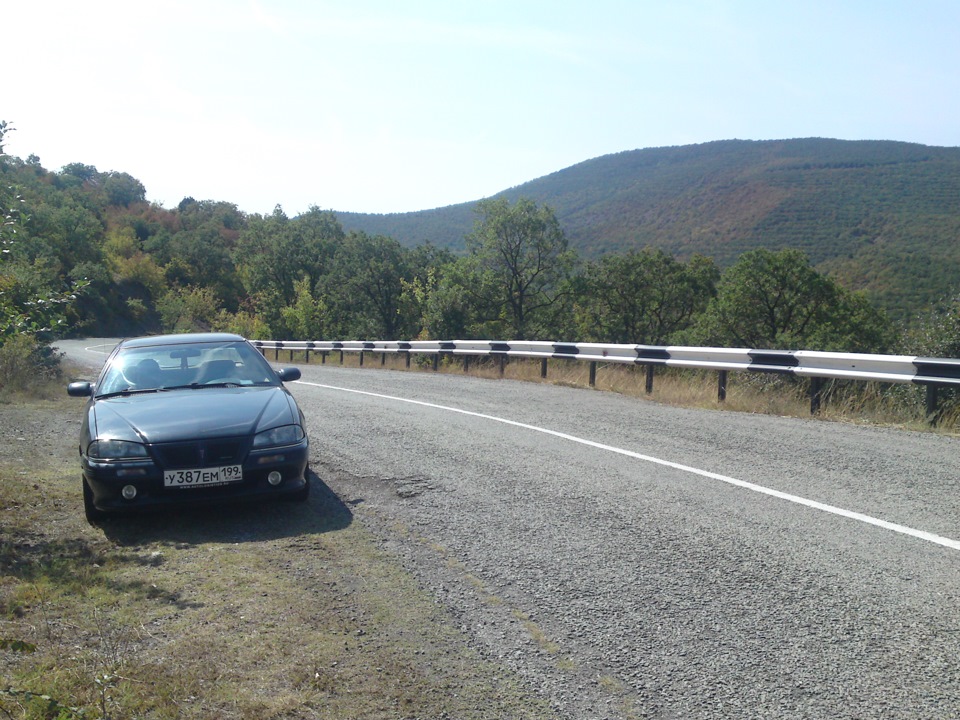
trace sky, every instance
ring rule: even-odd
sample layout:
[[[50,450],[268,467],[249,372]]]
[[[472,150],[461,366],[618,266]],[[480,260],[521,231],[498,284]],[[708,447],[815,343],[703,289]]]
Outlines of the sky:
[[[818,137],[904,141],[939,146],[960,146],[960,0],[162,0],[32,0],[7,3],[2,13],[0,117],[16,128],[6,139],[6,153],[26,159],[35,154],[49,171],[74,162],[129,174],[144,183],[148,200],[173,208],[185,197],[231,202],[247,213],[270,213],[278,204],[290,217],[311,208],[373,213],[409,212],[474,201],[598,156],[642,148],[684,145],[734,138],[752,140]]]

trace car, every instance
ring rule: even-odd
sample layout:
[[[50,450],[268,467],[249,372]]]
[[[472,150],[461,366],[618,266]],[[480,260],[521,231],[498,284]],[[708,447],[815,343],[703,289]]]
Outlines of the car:
[[[251,343],[239,335],[224,333],[195,333],[133,338],[121,341],[109,355],[95,382],[71,382],[67,389],[70,396],[87,398],[80,434],[79,449],[84,510],[91,524],[113,515],[134,511],[282,498],[303,501],[309,497],[309,442],[303,413],[283,383],[298,380],[302,374],[297,367],[274,369]]]

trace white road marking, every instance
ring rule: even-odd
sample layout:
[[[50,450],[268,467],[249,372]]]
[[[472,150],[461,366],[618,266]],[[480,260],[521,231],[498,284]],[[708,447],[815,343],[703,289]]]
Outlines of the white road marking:
[[[560,432],[495,416],[412,399],[305,381],[300,380],[299,384],[407,403],[451,412],[492,421],[545,434],[598,449],[615,453],[642,461],[656,464],[725,483],[741,488],[878,527],[956,550],[960,550],[960,541],[955,540],[831,505],[727,476],[638,453]]]

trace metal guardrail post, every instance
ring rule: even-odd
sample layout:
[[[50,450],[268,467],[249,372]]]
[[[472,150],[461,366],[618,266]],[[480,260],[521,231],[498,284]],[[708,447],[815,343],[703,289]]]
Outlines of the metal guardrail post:
[[[821,405],[823,392],[823,378],[817,377],[812,377],[810,385],[810,413],[814,415],[819,413]]]
[[[939,389],[937,385],[929,383],[926,387],[926,395],[925,410],[927,423],[933,427],[939,422]]]
[[[385,366],[386,362],[386,352],[382,352],[384,353],[381,353],[381,367]]]
[[[360,367],[364,367],[364,357],[365,353],[362,349],[359,354],[359,363]]]
[[[470,356],[468,355],[464,355],[463,360],[463,372],[466,373],[469,371],[470,361]]]
[[[411,354],[409,351],[405,351],[405,366],[408,370],[411,366]]]
[[[505,376],[505,368],[507,359],[506,355],[501,354],[499,357],[499,374],[501,378]]]
[[[646,366],[645,389],[645,393],[649,395],[653,393],[654,369],[655,365],[649,364]]]
[[[432,362],[432,368],[434,372],[438,371],[439,367],[439,362],[440,358],[439,353],[433,355]]]
[[[596,377],[597,365],[596,361],[591,361],[589,368],[589,387],[596,387]]]
[[[726,398],[728,374],[728,370],[720,370],[718,373],[718,402],[725,402]]]
[[[542,358],[541,360],[540,375],[541,379],[546,379],[547,375],[547,367],[548,363],[547,358]]]
[[[342,366],[344,363],[344,351],[342,350],[340,350],[340,365]]]

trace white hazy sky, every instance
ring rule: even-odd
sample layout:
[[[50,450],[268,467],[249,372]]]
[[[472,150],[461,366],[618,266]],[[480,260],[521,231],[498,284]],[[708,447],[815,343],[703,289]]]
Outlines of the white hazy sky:
[[[146,185],[148,199],[172,208],[184,197],[233,202],[246,212],[268,213],[279,203],[291,217],[312,205],[342,211],[405,212],[476,200],[591,158],[624,150],[732,139],[817,137],[899,140],[939,146],[960,146],[960,0],[343,0],[25,0],[6,2],[2,14],[0,117],[18,128],[8,136],[7,152],[25,159],[32,153],[51,171],[73,162],[129,173]]]

